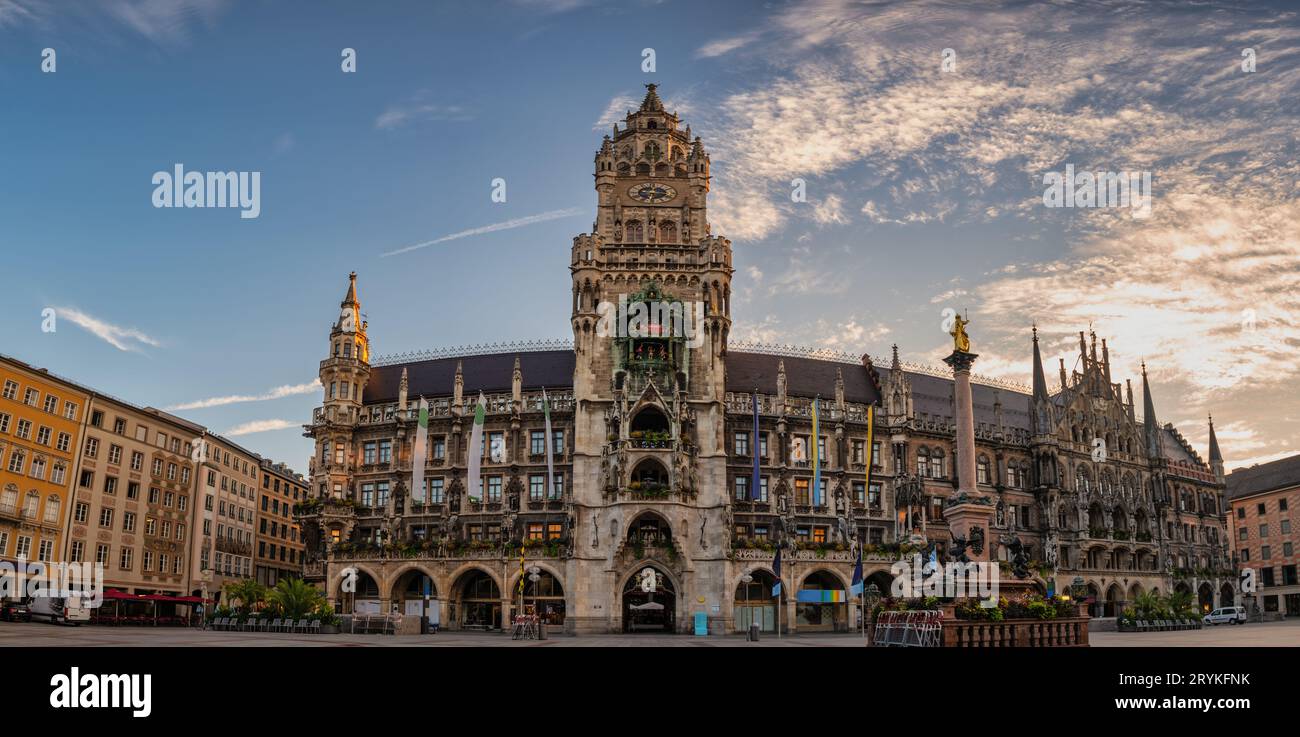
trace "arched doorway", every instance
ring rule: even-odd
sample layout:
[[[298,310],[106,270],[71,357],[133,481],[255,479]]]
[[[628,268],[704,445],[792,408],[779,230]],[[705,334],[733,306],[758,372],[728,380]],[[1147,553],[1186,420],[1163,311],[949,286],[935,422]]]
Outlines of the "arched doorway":
[[[455,586],[456,599],[453,603],[456,607],[460,629],[475,629],[486,630],[499,629],[501,625],[501,593],[496,581],[486,572],[478,569],[474,569],[462,575]]]
[[[654,565],[641,566],[627,581],[622,591],[622,619],[624,632],[650,632],[671,633],[676,631],[676,591],[672,580]]]
[[[375,579],[365,571],[356,568],[355,586],[350,592],[345,585],[340,590],[340,612],[345,613],[368,614],[387,613],[381,611],[380,589]]]
[[[844,631],[848,629],[847,618],[847,593],[839,580],[829,572],[822,570],[810,574],[803,582],[797,594],[796,613],[796,626],[801,631]]]
[[[440,610],[436,586],[432,578],[419,569],[412,569],[403,573],[395,582],[392,598],[399,612],[406,616],[427,616],[432,624],[440,624]]]
[[[1234,606],[1236,602],[1235,592],[1231,584],[1225,583],[1221,586],[1220,593],[1220,598],[1219,607],[1225,607]]]
[[[540,580],[533,582],[530,575],[525,582],[524,593],[524,610],[526,614],[538,613],[546,624],[556,626],[563,626],[565,618],[565,598],[563,589],[557,578],[546,570],[540,570],[537,574]]]
[[[1200,609],[1202,614],[1207,614],[1214,609],[1214,590],[1212,586],[1209,582],[1202,582],[1198,588],[1197,596]]]
[[[1099,618],[1103,616],[1103,603],[1101,600],[1101,593],[1099,587],[1093,583],[1087,583],[1087,600],[1089,616],[1093,618]]]
[[[1117,617],[1119,614],[1124,604],[1124,592],[1117,583],[1114,583],[1108,588],[1102,616],[1107,617]]]
[[[739,580],[735,593],[734,618],[735,629],[739,631],[748,631],[752,621],[759,623],[762,632],[775,633],[777,621],[776,598],[772,594],[777,578],[769,571],[760,569],[750,572],[752,580],[748,583]],[[782,606],[789,600],[784,586],[781,595]]]

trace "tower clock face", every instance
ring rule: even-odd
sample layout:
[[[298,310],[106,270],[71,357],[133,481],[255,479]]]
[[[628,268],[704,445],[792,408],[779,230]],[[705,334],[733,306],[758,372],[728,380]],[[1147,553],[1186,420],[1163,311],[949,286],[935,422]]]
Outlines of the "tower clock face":
[[[629,196],[638,201],[650,203],[657,203],[666,202],[676,197],[676,190],[669,185],[648,182],[633,185],[629,190]]]

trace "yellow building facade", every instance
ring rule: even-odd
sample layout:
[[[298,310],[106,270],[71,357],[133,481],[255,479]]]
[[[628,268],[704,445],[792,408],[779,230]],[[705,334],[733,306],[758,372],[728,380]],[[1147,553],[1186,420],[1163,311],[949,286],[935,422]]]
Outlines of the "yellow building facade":
[[[30,560],[59,561],[63,548],[63,534],[71,505],[70,491],[81,447],[90,397],[84,390],[41,369],[5,356],[0,356],[0,561]]]

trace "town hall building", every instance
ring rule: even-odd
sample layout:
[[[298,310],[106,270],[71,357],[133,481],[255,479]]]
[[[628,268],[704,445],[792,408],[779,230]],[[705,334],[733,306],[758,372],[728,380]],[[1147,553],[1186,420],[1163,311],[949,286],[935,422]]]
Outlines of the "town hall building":
[[[859,620],[859,601],[847,595],[859,550],[867,582],[888,597],[894,562],[932,544],[942,560],[951,534],[943,516],[957,485],[955,400],[953,374],[900,361],[897,350],[880,366],[869,357],[740,345],[731,340],[732,244],[709,225],[710,160],[705,146],[649,86],[644,101],[604,138],[595,157],[596,216],[591,232],[575,236],[570,251],[572,340],[374,359],[353,273],[319,373],[325,396],[305,430],[315,443],[308,500],[295,507],[304,536],[305,573],[342,612],[426,613],[445,629],[501,629],[517,614],[535,612],[566,632],[692,631],[702,622],[711,634],[744,630],[754,621],[769,631],[851,631]],[[1080,333],[1079,361],[1049,389],[1036,331],[1026,330],[1026,355],[1032,363],[1033,387],[976,379],[971,387],[978,489],[997,507],[988,536],[992,559],[1006,562],[1012,541],[1030,552],[1032,579],[1042,592],[1086,591],[1093,616],[1111,616],[1142,593],[1186,590],[1206,608],[1234,603],[1237,596],[1225,525],[1223,461],[1212,431],[1207,462],[1172,425],[1159,425],[1144,371],[1140,417],[1131,384],[1112,380],[1107,341]],[[420,398],[429,404],[423,474],[412,473]],[[484,402],[481,446],[469,447],[479,396]],[[469,489],[471,452],[479,454],[479,488]],[[782,556],[780,602],[773,594],[776,549]],[[623,315],[652,315],[627,331]]]

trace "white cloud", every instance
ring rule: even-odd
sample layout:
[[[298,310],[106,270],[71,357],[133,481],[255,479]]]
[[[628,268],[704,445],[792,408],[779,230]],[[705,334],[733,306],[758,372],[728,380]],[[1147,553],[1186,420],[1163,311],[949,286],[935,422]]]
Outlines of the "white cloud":
[[[463,106],[439,104],[427,101],[428,91],[419,91],[407,102],[390,106],[375,119],[374,127],[380,130],[391,130],[416,122],[445,121],[462,122],[472,120],[472,116]]]
[[[756,31],[744,34],[719,39],[709,42],[696,51],[696,58],[710,58],[724,55],[730,52],[750,44],[759,38],[760,34]]]
[[[592,129],[597,132],[610,133],[614,124],[625,120],[628,110],[635,110],[639,108],[640,100],[629,93],[624,92],[614,96],[606,106],[600,116],[593,124]]]
[[[262,393],[254,395],[229,395],[195,400],[174,405],[165,409],[171,410],[178,410],[201,409],[239,403],[266,401],[287,397],[314,393],[322,388],[321,382],[317,379],[307,383],[292,385],[283,385]]]
[[[294,428],[301,428],[302,423],[283,419],[269,419],[252,421],[240,424],[226,431],[224,435],[231,437],[263,432]]]
[[[160,347],[161,342],[135,328],[118,326],[71,307],[55,307],[56,319],[69,321],[88,331],[121,351],[131,352],[140,351],[143,346]]]
[[[436,239],[408,246],[381,254],[384,257],[401,254],[444,242],[498,231],[522,227],[542,222],[584,214],[588,211],[583,208],[569,208],[569,209],[549,211],[466,230],[440,237]]]
[[[814,221],[821,225],[844,225],[850,222],[849,218],[844,214],[842,198],[835,194],[830,194],[814,206],[812,216]]]

